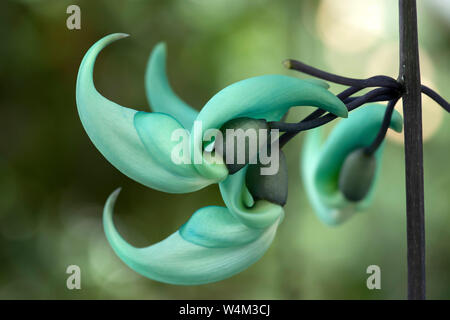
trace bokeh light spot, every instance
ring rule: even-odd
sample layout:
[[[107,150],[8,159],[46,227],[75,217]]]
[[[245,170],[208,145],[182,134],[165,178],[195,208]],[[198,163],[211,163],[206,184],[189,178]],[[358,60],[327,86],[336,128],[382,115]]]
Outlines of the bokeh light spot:
[[[320,38],[324,43],[332,49],[343,52],[358,52],[366,50],[377,42],[384,32],[385,8],[386,10],[384,1],[376,0],[367,0],[363,1],[357,0],[323,0],[319,6],[317,16],[317,27]],[[353,32],[348,31],[353,29]]]

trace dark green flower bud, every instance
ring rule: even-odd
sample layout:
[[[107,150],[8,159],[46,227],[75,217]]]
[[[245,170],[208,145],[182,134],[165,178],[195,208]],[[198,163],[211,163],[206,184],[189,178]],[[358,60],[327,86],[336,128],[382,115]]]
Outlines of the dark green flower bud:
[[[244,117],[231,120],[225,123],[220,129],[223,136],[223,143],[221,146],[215,145],[215,151],[221,154],[230,174],[236,173],[253,159],[256,157],[260,147],[267,143],[270,133],[268,123],[263,119],[255,119]],[[231,144],[228,146],[234,146],[234,151],[230,159],[227,159],[227,144]],[[266,130],[267,135],[265,141],[261,141],[260,136],[260,130]],[[233,135],[227,135],[227,129],[235,130]]]
[[[284,153],[279,149],[279,169],[277,173],[273,175],[261,175],[261,167],[268,167],[273,164],[262,165],[261,163],[254,164],[250,164],[247,170],[246,177],[246,185],[250,193],[251,193],[255,200],[264,200],[284,206],[286,204],[288,192],[288,172],[286,160]]]
[[[347,200],[355,202],[362,200],[368,193],[372,185],[374,178],[376,166],[376,160],[374,156],[365,154],[364,149],[357,149],[348,155],[343,164],[339,176],[339,188]]]

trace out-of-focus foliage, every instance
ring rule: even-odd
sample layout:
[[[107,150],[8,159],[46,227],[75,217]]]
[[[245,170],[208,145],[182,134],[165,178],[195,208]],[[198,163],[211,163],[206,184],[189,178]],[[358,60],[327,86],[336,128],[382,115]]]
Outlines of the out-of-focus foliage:
[[[108,163],[90,142],[79,121],[75,103],[75,84],[78,67],[85,52],[95,41],[109,33],[122,32],[131,34],[130,38],[112,46],[99,57],[95,72],[97,89],[105,96],[121,105],[147,110],[144,83],[145,64],[152,47],[161,39],[167,42],[169,76],[177,93],[198,109],[216,92],[232,82],[253,76],[270,73],[293,74],[282,68],[281,61],[289,56],[334,72],[360,77],[382,73],[395,76],[398,68],[398,27],[396,2],[388,0],[256,1],[192,0],[77,1],[82,13],[81,30],[72,32],[66,28],[66,9],[73,1],[20,0],[0,2],[1,106],[2,131],[0,145],[0,298],[175,299],[218,298],[302,299],[321,298],[379,299],[404,298],[406,289],[406,241],[403,151],[400,136],[391,136],[385,150],[381,175],[372,207],[339,227],[328,227],[318,220],[307,201],[298,169],[298,152],[302,144],[302,134],[286,147],[290,173],[289,195],[285,219],[272,246],[264,257],[248,270],[225,281],[201,286],[181,287],[154,282],[138,275],[128,268],[116,257],[107,243],[102,229],[101,212],[107,196],[118,186],[124,187],[116,208],[117,226],[127,240],[137,246],[145,246],[162,239],[180,226],[199,207],[222,203],[217,185],[188,195],[171,195],[146,188],[125,177]],[[450,119],[424,97],[424,137],[428,294],[430,298],[450,298],[450,172],[447,165],[450,160]],[[447,8],[435,0],[419,1],[419,23],[423,82],[432,86],[448,99],[450,95],[450,25]],[[382,274],[382,289],[370,291],[366,286],[366,268],[373,264],[380,265]],[[73,263],[81,267],[81,290],[67,290],[65,269]],[[308,113],[297,109],[288,116],[293,122]],[[332,92],[338,92],[340,86],[331,86]]]

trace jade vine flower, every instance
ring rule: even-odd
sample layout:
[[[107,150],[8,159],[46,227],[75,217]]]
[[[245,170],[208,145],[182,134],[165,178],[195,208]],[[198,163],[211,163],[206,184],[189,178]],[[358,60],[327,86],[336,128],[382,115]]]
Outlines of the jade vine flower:
[[[347,117],[348,112],[345,104],[328,90],[323,82],[309,81],[281,75],[266,75],[243,80],[226,87],[211,98],[199,113],[176,96],[169,84],[165,70],[165,45],[160,43],[155,47],[149,59],[145,79],[147,97],[154,112],[142,112],[121,106],[102,96],[95,88],[93,80],[94,63],[99,52],[110,43],[127,36],[123,34],[112,34],[101,39],[89,49],[82,61],[77,79],[76,98],[80,119],[91,140],[108,161],[124,174],[145,186],[170,193],[186,193],[195,191],[214,183],[218,183],[226,207],[211,206],[198,209],[180,229],[164,240],[145,248],[136,248],[125,241],[116,230],[112,221],[113,207],[120,190],[114,191],[109,197],[104,208],[103,223],[107,239],[116,253],[128,266],[144,276],[162,282],[185,285],[202,284],[221,280],[242,271],[259,259],[271,244],[278,226],[285,214],[282,205],[251,194],[246,184],[247,166],[231,176],[225,164],[204,162],[188,164],[176,164],[171,161],[171,152],[177,142],[171,141],[171,133],[178,129],[186,129],[190,137],[190,150],[203,152],[202,135],[209,128],[219,129],[230,120],[245,117],[270,121],[279,121],[291,106],[315,106],[341,117]],[[194,121],[200,121],[203,126],[197,135],[192,130]]]
[[[375,182],[380,170],[380,164],[383,151],[383,146],[377,149],[372,157],[364,155],[363,149],[369,146],[376,137],[385,116],[386,107],[379,104],[369,104],[363,108],[350,113],[348,119],[342,119],[333,129],[322,145],[322,127],[307,131],[301,158],[301,170],[305,188],[309,199],[315,211],[321,220],[327,224],[333,225],[343,222],[356,212],[365,208],[370,204],[373,194]],[[395,109],[390,120],[389,127],[398,132],[402,131],[403,119]],[[346,165],[352,167],[351,176]],[[359,195],[362,187],[364,191]]]

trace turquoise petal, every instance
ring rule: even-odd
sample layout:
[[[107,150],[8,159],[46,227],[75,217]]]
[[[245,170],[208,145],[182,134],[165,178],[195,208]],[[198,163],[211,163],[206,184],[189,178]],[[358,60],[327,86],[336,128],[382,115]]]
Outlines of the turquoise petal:
[[[314,209],[322,221],[331,225],[343,222],[359,210],[363,209],[369,205],[373,196],[375,181],[365,199],[356,203],[348,201],[338,189],[338,180],[340,169],[348,154],[356,149],[369,146],[375,138],[383,121],[386,107],[378,104],[369,104],[350,113],[348,119],[340,120],[322,146],[322,127],[307,131],[301,159],[301,166],[302,176],[308,197]],[[395,110],[389,127],[398,132],[402,131],[402,116]],[[375,153],[377,164],[375,177],[379,176],[380,165],[383,147],[382,145]]]
[[[147,66],[145,77],[145,85],[147,97],[153,111],[170,114],[180,122],[184,128],[190,130],[196,117],[197,117],[198,112],[184,102],[175,94],[170,85],[166,73],[166,47],[164,43],[158,43],[154,48],[150,56]]]
[[[223,200],[230,212],[241,222],[250,228],[266,228],[274,223],[275,221],[282,220],[284,216],[284,209],[279,205],[263,200],[254,201],[245,183],[245,176],[248,167],[247,166],[236,173],[227,177],[228,178],[219,184]]]
[[[145,277],[162,282],[181,285],[196,285],[220,281],[244,270],[259,259],[266,251],[274,238],[278,224],[278,221],[258,234],[239,226],[229,218],[222,217],[214,218],[213,214],[226,215],[225,208],[212,207],[201,209],[187,224],[183,229],[185,237],[210,245],[211,247],[200,245],[185,239],[179,230],[160,242],[145,248],[136,248],[127,243],[118,233],[112,221],[113,208],[120,190],[116,190],[109,196],[104,209],[103,221],[105,234],[114,251],[128,266]],[[245,241],[237,242],[233,241],[233,237],[243,235]],[[227,247],[217,247],[221,239],[231,246]],[[211,235],[216,238],[211,240],[201,239],[202,237]],[[207,230],[201,223],[207,223],[211,230]],[[230,234],[219,235],[230,232]],[[206,212],[211,209],[211,213]]]
[[[96,58],[100,51],[110,43],[127,36],[126,34],[112,34],[101,39],[90,48],[83,59],[78,74],[76,92],[76,100],[80,119],[87,133],[94,144],[110,163],[123,173],[136,181],[154,189],[174,193],[181,193],[195,191],[205,186],[205,181],[197,178],[187,178],[173,173],[161,163],[161,159],[156,160],[149,155],[134,126],[134,119],[137,111],[123,107],[105,98],[96,90],[93,80],[93,71]],[[164,128],[158,128],[163,132]]]
[[[303,80],[311,83],[322,87],[329,90],[330,86],[326,81],[319,79],[313,78],[309,78],[311,79],[303,79]]]
[[[240,117],[248,117],[258,119],[264,119],[268,121],[278,121],[292,106],[315,106],[341,117],[347,117],[348,111],[344,103],[333,94],[321,86],[311,82],[283,75],[265,75],[240,81],[225,88],[212,97],[203,108],[196,119],[202,126],[201,130],[191,136],[193,152],[191,156],[202,151],[202,146],[199,142],[205,131],[212,128],[218,129],[229,120]],[[203,162],[195,167],[202,175],[211,179],[225,179],[227,171],[224,164],[211,164]]]
[[[210,206],[197,210],[186,224],[181,227],[179,231],[182,237],[188,241],[205,247],[216,248],[223,248],[244,245],[254,241],[262,235],[264,229],[250,229],[233,216],[227,208],[218,206]]]
[[[161,166],[180,177],[174,182],[183,184],[183,181],[188,181],[193,180],[197,182],[199,187],[203,187],[215,182],[215,181],[204,179],[191,163],[189,143],[190,144],[189,133],[178,121],[168,114],[160,113],[137,112],[134,118],[134,122],[136,130],[150,157],[156,161]],[[175,152],[177,145],[182,145],[185,141],[185,150],[187,154],[184,159],[181,159],[181,153]],[[178,130],[184,135],[177,137],[181,140],[172,139],[172,134]],[[176,153],[178,157],[175,162],[172,158],[172,152]],[[185,159],[185,163],[179,162]]]

